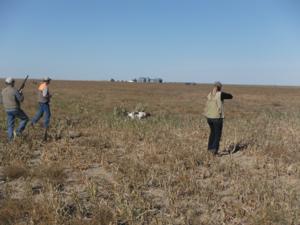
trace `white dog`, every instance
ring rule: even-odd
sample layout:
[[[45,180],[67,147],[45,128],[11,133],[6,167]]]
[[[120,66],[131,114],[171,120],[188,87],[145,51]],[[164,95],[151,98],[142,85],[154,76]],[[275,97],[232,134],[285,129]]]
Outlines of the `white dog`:
[[[128,114],[128,118],[129,117],[132,119],[142,119],[147,117],[151,115],[150,114],[145,112],[129,112]]]

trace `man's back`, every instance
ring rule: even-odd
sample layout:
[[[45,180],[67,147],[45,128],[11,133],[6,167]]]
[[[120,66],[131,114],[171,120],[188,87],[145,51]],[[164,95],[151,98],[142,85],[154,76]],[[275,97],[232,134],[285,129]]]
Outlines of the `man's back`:
[[[2,90],[2,99],[4,107],[6,111],[11,110],[13,110],[19,108],[19,103],[16,99],[17,90],[14,88],[10,86],[8,86]]]

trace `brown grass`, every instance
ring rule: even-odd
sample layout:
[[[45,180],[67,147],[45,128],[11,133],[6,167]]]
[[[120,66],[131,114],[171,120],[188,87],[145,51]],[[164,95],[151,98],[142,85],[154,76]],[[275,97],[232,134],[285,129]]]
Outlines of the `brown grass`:
[[[57,164],[58,163],[54,163],[49,165],[44,165],[32,170],[31,175],[33,177],[47,181],[49,181],[51,184],[56,185],[63,184],[64,181],[66,177],[66,175],[64,170],[63,165]]]
[[[0,155],[0,221],[4,224],[115,224],[235,224],[259,225],[263,224],[296,225],[300,223],[300,165],[299,140],[300,128],[299,104],[300,92],[299,88],[275,87],[225,86],[225,90],[234,94],[234,100],[225,103],[226,117],[221,147],[222,157],[212,157],[206,150],[208,134],[208,127],[202,113],[206,95],[211,87],[207,85],[159,84],[145,84],[55,81],[50,85],[54,95],[51,105],[53,114],[48,142],[42,142],[42,129],[38,126],[34,129],[28,127],[23,136],[11,144],[6,142],[5,132],[1,132]],[[31,118],[34,114],[36,107],[34,89],[36,84],[29,82],[25,90],[25,100],[23,108]],[[123,112],[144,109],[151,113],[151,117],[141,121],[128,120]],[[0,126],[5,129],[5,113],[0,112]],[[2,181],[2,177],[10,178]]]
[[[21,177],[26,177],[28,174],[28,169],[23,165],[17,162],[14,162],[14,164],[9,165],[5,167],[4,168],[3,173],[3,177],[10,180],[17,179]]]

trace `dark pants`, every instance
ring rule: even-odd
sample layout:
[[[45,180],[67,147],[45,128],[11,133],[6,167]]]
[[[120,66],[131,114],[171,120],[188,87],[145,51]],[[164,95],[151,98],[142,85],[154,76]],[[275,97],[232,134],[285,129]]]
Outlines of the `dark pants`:
[[[19,109],[14,109],[16,110],[11,110],[6,112],[7,114],[8,135],[8,139],[11,140],[13,139],[14,135],[14,129],[16,117],[17,118],[21,120],[19,126],[16,130],[16,134],[18,135],[22,133],[23,129],[24,130],[29,119],[27,115],[25,114],[23,110]]]
[[[33,124],[37,123],[40,118],[45,114],[44,121],[44,127],[47,128],[49,127],[50,119],[51,115],[49,103],[39,103],[39,106],[38,110],[35,115],[32,119],[32,124]]]
[[[209,125],[210,129],[210,132],[208,144],[208,150],[216,154],[218,154],[217,153],[219,149],[219,143],[221,139],[222,133],[223,124],[223,120],[222,118],[218,119],[212,119],[208,118],[207,121]]]

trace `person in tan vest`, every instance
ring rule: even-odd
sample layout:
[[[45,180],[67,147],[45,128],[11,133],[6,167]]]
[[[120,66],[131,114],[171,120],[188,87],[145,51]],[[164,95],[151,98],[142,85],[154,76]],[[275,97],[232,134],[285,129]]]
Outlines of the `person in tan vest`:
[[[207,122],[210,128],[210,133],[208,143],[208,150],[215,155],[217,155],[219,150],[219,143],[221,139],[223,126],[224,114],[224,108],[223,104],[225,99],[232,99],[233,97],[232,95],[228,93],[222,92],[222,84],[219,82],[215,82],[214,85],[213,90],[208,94],[207,99],[204,115],[207,119]]]
[[[52,97],[50,93],[49,86],[51,80],[49,77],[45,77],[40,85],[39,84],[38,91],[38,110],[35,115],[32,119],[31,121],[31,125],[33,126],[38,122],[40,118],[44,116],[44,126],[45,130],[44,135],[44,140],[47,140],[47,133],[49,126],[51,114],[50,107],[50,105],[49,105],[51,97]]]
[[[14,140],[12,139],[16,136],[22,135],[21,134],[25,128],[27,123],[29,119],[25,112],[22,110],[20,106],[21,102],[23,102],[24,98],[22,91],[15,88],[15,81],[13,78],[9,77],[5,80],[6,87],[2,91],[2,102],[4,106],[7,115],[8,137],[9,141]],[[16,118],[20,119],[21,120],[18,128],[14,131],[15,122]]]

